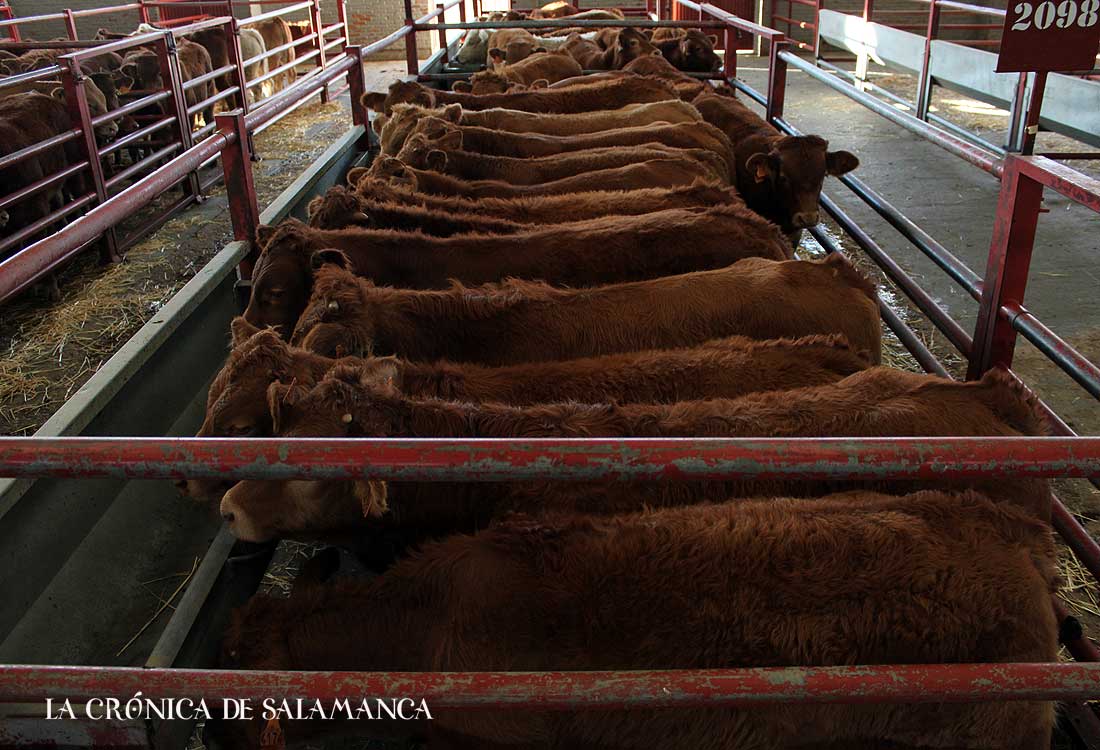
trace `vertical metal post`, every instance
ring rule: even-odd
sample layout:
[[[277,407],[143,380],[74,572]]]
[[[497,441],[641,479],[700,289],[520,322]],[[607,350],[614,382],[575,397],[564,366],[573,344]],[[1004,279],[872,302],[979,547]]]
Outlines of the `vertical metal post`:
[[[732,79],[736,77],[737,69],[736,30],[732,27],[727,25],[724,29],[723,36],[723,41],[724,48],[723,57],[723,68],[724,74],[727,79]]]
[[[249,92],[247,76],[244,66],[244,61],[240,46],[240,26],[236,18],[231,17],[226,23],[227,46],[229,61],[234,67],[234,77],[239,88],[238,107],[246,114],[250,111]],[[254,161],[260,160],[257,155],[253,138],[249,132],[249,153]]]
[[[813,52],[815,60],[819,60],[821,56],[820,13],[821,9],[825,7],[825,0],[815,0],[814,13],[814,29]]]
[[[1010,116],[1005,145],[1007,151],[1020,152],[1023,146],[1025,122],[1027,115],[1027,91],[1030,78],[1028,72],[1019,72],[1012,100],[1010,107]]]
[[[99,158],[97,141],[91,122],[91,115],[84,86],[85,78],[79,63],[73,58],[61,57],[66,62],[61,72],[66,104],[71,123],[79,125],[82,134],[81,145],[87,159],[98,204],[104,203],[108,197],[102,163]],[[104,232],[101,250],[101,260],[107,264],[121,261],[115,228],[111,227]]]
[[[347,76],[353,124],[363,126],[367,131],[357,145],[362,150],[368,150],[370,146],[370,127],[368,111],[362,100],[365,90],[365,77],[364,73],[361,46],[351,45],[346,49],[347,54],[352,57],[355,63],[349,71]]]
[[[178,62],[174,37],[170,31],[165,31],[160,40],[154,44],[160,66],[162,80],[170,92],[176,121],[176,133],[181,145],[181,152],[189,149],[193,146],[191,117],[187,112],[188,107],[182,84],[182,77]],[[197,202],[203,200],[198,171],[191,173],[181,186],[184,192],[193,196]]]
[[[1039,122],[1047,77],[1047,71],[1036,71],[1034,77],[1030,99],[1028,106],[1023,138],[1020,151],[1024,156],[1033,154],[1036,137],[1039,129]]]
[[[416,34],[415,29],[410,28],[410,32],[405,35],[407,72],[409,76],[414,77],[418,76],[419,72],[419,65]],[[405,25],[409,27],[413,27],[415,19],[413,13],[412,0],[404,0],[405,18]]]
[[[776,118],[782,117],[784,108],[787,67],[786,61],[779,57],[779,53],[789,48],[789,43],[784,37],[779,37],[772,40],[769,52],[769,75],[767,95],[766,116],[767,121],[774,126]]]
[[[79,40],[79,34],[76,26],[75,17],[71,9],[64,9],[66,27],[70,40]]]
[[[344,42],[345,48],[353,43],[350,38],[350,29],[348,21],[347,12],[346,0],[338,0],[337,7],[338,20],[342,27],[344,38]]]
[[[856,79],[856,87],[862,91],[866,90],[865,84],[867,79],[869,64],[869,54],[866,49],[866,34],[860,43],[860,51],[857,56],[854,74]],[[864,0],[863,19],[865,28],[868,23],[870,23],[873,15],[873,0]]]
[[[467,17],[466,0],[462,0],[458,5],[459,13],[459,19],[460,23],[464,23],[467,21]]]
[[[327,64],[325,51],[324,47],[326,42],[323,33],[323,23],[321,18],[320,5],[319,0],[311,0],[309,11],[309,19],[315,35],[314,38],[318,52],[318,69],[323,71]],[[329,100],[329,90],[327,84],[320,89],[320,101],[326,104]]]
[[[1022,174],[1018,166],[1019,157],[1009,154],[1005,159],[997,210],[970,359],[966,379],[976,380],[990,369],[998,366],[1011,367],[1016,335],[1011,323],[999,314],[1002,306],[1009,301],[1023,304],[1043,189],[1042,184]]]
[[[138,0],[140,6],[139,9],[139,15],[141,23],[146,24],[150,24],[150,18],[148,8],[145,4],[146,0]]]
[[[252,243],[252,251],[238,266],[239,279],[250,279],[256,258],[255,235],[260,223],[260,214],[256,195],[248,144],[248,132],[243,111],[238,109],[231,112],[215,115],[217,130],[226,135],[227,143],[221,154],[222,165],[235,240]]]
[[[927,121],[932,95],[933,79],[931,71],[932,42],[938,34],[940,19],[940,7],[937,0],[933,0],[930,4],[926,32],[926,36],[921,69],[917,91],[916,116],[923,121]]]
[[[441,27],[438,31],[438,40],[442,54],[441,58],[444,63],[448,61],[447,40],[447,31]],[[443,24],[446,22],[445,18],[444,3],[440,2],[436,4],[436,10],[441,12],[436,19],[437,24]]]

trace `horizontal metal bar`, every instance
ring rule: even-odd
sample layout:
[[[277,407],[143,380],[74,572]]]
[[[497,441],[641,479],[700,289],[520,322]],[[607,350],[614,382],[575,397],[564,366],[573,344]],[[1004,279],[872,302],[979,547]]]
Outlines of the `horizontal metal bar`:
[[[75,17],[87,17],[131,10],[141,10],[141,2],[121,5],[86,9],[73,9],[71,14]]]
[[[247,59],[241,64],[245,67],[251,66],[260,61],[271,57],[291,48],[295,47],[302,43],[309,42],[316,38],[317,34],[314,32],[310,32],[302,37],[283,44]]]
[[[40,153],[62,145],[81,136],[82,132],[78,129],[74,129],[56,135],[0,157],[0,169],[5,169]]]
[[[403,26],[388,35],[368,45],[361,47],[361,55],[364,57],[378,52],[394,44],[408,34],[412,32],[412,26]]]
[[[97,126],[114,119],[120,118],[124,116],[138,111],[157,102],[168,99],[171,95],[171,92],[164,90],[143,96],[102,115],[96,117],[92,119],[92,125]]]
[[[783,439],[732,438],[448,439],[314,439],[90,438],[77,437],[35,438],[0,438],[0,477],[107,477],[123,479],[183,478],[280,479],[337,479],[360,478],[427,481],[509,481],[533,479],[586,480],[699,480],[737,477],[823,479],[938,479],[984,477],[1100,477],[1100,437],[922,438],[811,438]]]
[[[247,87],[251,89],[303,63],[320,55],[319,50],[315,49],[306,54],[299,56],[292,60],[274,69],[270,70],[265,74],[256,78],[252,79],[247,82]]]
[[[974,703],[995,701],[1090,700],[1100,695],[1100,663],[1004,663],[998,664],[870,665],[839,667],[788,667],[700,670],[548,672],[345,672],[245,671],[13,665],[0,668],[0,698],[26,700],[107,698],[129,699],[139,691],[146,698],[220,699],[354,701],[357,706],[365,697],[412,697],[425,700],[431,709],[524,708],[542,710],[573,710],[646,709],[694,706],[722,707],[782,704]]]
[[[29,17],[0,20],[0,28],[8,26],[36,22],[42,22],[56,20],[61,20],[66,18],[66,14],[62,13],[52,13],[50,14],[45,14]]]
[[[213,95],[187,108],[187,114],[191,116],[211,106],[217,102],[231,97],[240,91],[239,87],[235,86],[220,90]]]
[[[77,163],[68,165],[60,171],[39,180],[34,183],[25,186],[16,192],[0,197],[0,209],[5,209],[47,188],[65,180],[69,177],[89,167],[89,162],[85,160]]]
[[[235,64],[228,64],[224,66],[182,82],[181,86],[184,91],[188,90],[198,86],[220,76],[225,75],[236,70]]]
[[[21,73],[0,79],[0,91],[6,88],[10,88],[29,83],[37,82],[41,80],[60,75],[62,68],[57,65],[52,65],[47,67]]]
[[[724,24],[717,21],[691,21],[687,20],[675,21],[654,21],[646,19],[582,19],[564,24],[559,20],[469,22],[453,23],[414,23],[413,28],[417,31],[428,31],[462,29],[548,28],[553,27],[617,28],[626,27],[649,28],[724,28]]]
[[[105,184],[108,189],[114,189],[117,185],[152,166],[162,159],[166,158],[181,148],[181,144],[177,143],[172,143],[162,148],[107,179]]]
[[[104,43],[94,48],[82,50],[63,56],[63,59],[73,58],[79,61],[83,61],[100,55],[155,43],[159,41],[164,42],[167,31],[162,32],[151,32],[133,36],[128,36]]]
[[[778,55],[791,66],[799,69],[831,88],[847,96],[894,123],[925,138],[936,145],[960,157],[999,178],[1003,170],[1001,162],[985,151],[944,131],[934,127],[910,115],[903,113],[870,95],[834,78],[831,74],[789,52],[781,51]]]
[[[311,95],[347,73],[355,65],[362,62],[350,53],[333,60],[324,70],[315,72],[297,81],[291,86],[265,100],[263,104],[249,111],[246,115],[246,124],[250,132],[256,133],[270,121],[283,115],[286,111],[299,105]]]
[[[43,41],[39,40],[7,41],[0,41],[0,49],[11,51],[18,50],[61,49],[69,49],[89,47],[94,47],[103,44],[105,40],[79,40],[58,39]]]
[[[1003,306],[1000,313],[1011,322],[1013,328],[1021,334],[1048,358],[1095,398],[1100,399],[1100,369],[1046,326],[1030,312],[1017,303],[1012,302]]]
[[[220,16],[212,18],[206,19],[191,23],[184,26],[176,26],[171,29],[172,36],[177,37],[217,27],[228,27],[227,31],[230,36],[234,33],[233,26],[234,19],[228,16]],[[180,4],[174,2],[169,4],[177,6]],[[171,19],[171,21],[177,21],[183,19]],[[203,18],[200,15],[195,17]]]
[[[1038,156],[1024,156],[1012,155],[1019,169],[1023,174],[1079,204],[1095,212],[1100,212],[1100,180],[1052,160]]]
[[[242,26],[255,24],[261,21],[284,16],[296,11],[311,8],[313,3],[309,0],[290,5],[271,11],[238,20],[238,25]]]
[[[41,234],[67,216],[80,210],[95,201],[97,195],[93,192],[89,192],[44,216],[27,226],[12,234],[0,238],[0,254],[5,254],[11,249],[20,247],[28,240]],[[19,264],[21,257],[29,250],[29,246],[6,259],[0,265],[0,271],[7,264]],[[80,166],[85,167],[88,162],[83,162]],[[5,280],[0,279],[0,285]]]
[[[816,25],[809,21],[800,20],[776,14],[774,18],[789,24],[799,26],[799,28],[816,29]]]

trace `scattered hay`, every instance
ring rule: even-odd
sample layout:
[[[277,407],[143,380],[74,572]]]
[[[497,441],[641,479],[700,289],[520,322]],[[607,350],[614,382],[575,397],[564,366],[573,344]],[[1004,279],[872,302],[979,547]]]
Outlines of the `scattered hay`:
[[[281,597],[288,597],[295,579],[302,565],[310,559],[319,551],[324,548],[325,544],[310,542],[300,542],[289,540],[281,540],[270,564],[261,581],[258,592],[267,595]]]

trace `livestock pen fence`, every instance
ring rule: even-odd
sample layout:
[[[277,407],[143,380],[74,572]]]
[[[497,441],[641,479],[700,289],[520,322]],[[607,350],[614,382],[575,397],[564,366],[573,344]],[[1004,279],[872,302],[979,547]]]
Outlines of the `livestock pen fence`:
[[[345,2],[336,2],[339,22],[325,26],[321,23],[320,0],[306,0],[286,5],[275,0],[203,2],[144,0],[138,3],[0,20],[11,41],[0,43],[0,49],[19,52],[35,49],[75,50],[59,56],[57,64],[0,79],[0,97],[31,84],[56,80],[63,89],[72,129],[0,157],[0,170],[17,166],[70,142],[78,143],[83,159],[0,197],[0,211],[38,198],[61,185],[85,187],[67,201],[0,239],[0,257],[10,255],[0,265],[0,275],[17,283],[5,284],[0,303],[27,287],[62,262],[98,240],[104,260],[119,261],[120,254],[187,205],[203,199],[205,191],[223,176],[216,172],[203,178],[199,170],[217,157],[216,153],[177,180],[182,195],[160,206],[123,235],[115,223],[104,227],[101,235],[51,255],[49,263],[42,263],[33,240],[72,218],[123,193],[142,175],[149,175],[172,158],[185,154],[221,127],[214,121],[193,125],[199,115],[217,106],[246,115],[258,110],[277,93],[269,82],[305,65],[320,74],[346,55],[348,44]],[[109,53],[124,55],[141,47],[155,53],[162,87],[121,92],[118,107],[94,117],[88,107],[82,62]],[[210,31],[223,35],[228,61],[211,71],[185,80],[177,55],[177,41],[183,36]],[[305,13],[308,17],[308,31],[299,37],[246,59],[240,46],[240,30],[274,18],[284,18]],[[121,12],[133,12],[137,23],[159,22],[166,29],[110,40],[82,38],[76,21]],[[65,21],[69,40],[25,41],[21,32],[60,19]],[[216,8],[225,15],[211,18],[204,14],[160,19],[157,9],[187,7]],[[133,122],[135,127],[121,130],[110,142],[97,142],[95,130],[110,122]],[[249,79],[245,71],[262,62],[286,59],[288,50],[298,50],[297,56]],[[233,9],[258,4],[283,6],[251,17],[236,19]],[[277,116],[256,118],[247,137],[266,128],[290,110],[277,107]],[[229,86],[199,100],[193,92],[218,79],[230,80]],[[326,84],[315,92],[324,101],[341,92]],[[41,241],[65,242],[63,232]],[[122,154],[129,155],[129,164],[123,167]]]
[[[1100,438],[1079,437],[1044,404],[1057,436],[1012,438],[762,439],[559,439],[525,440],[366,439],[0,438],[0,475],[16,477],[295,479],[359,479],[438,481],[588,480],[693,480],[747,478],[856,479],[938,479],[988,477],[1059,477],[1100,481]],[[1083,701],[1100,697],[1100,653],[1056,601],[1063,641],[1077,663],[869,665],[843,667],[550,673],[396,673],[233,671],[154,668],[13,665],[0,668],[0,700],[130,697],[140,690],[145,697],[358,699],[365,695],[423,697],[438,709],[528,708],[581,710],[809,703],[974,702],[1001,700],[1061,700],[1081,736],[1093,747],[1100,736],[1100,722]],[[826,211],[967,359],[970,379],[994,367],[1010,368],[1017,335],[1025,336],[1094,397],[1100,397],[1100,370],[1031,315],[1022,305],[1043,188],[1050,188],[1095,211],[1100,211],[1100,183],[1044,158],[1009,155],[1003,159],[887,105],[792,54],[791,41],[778,31],[754,24],[709,4],[675,0],[695,21],[628,18],[627,25],[720,28],[727,42],[725,80],[765,107],[769,121],[788,133],[798,132],[783,116],[787,69],[794,66],[1001,179],[1001,197],[985,275],[979,276],[862,181],[846,175],[841,182],[968,291],[981,306],[975,332],[967,332],[826,194],[821,198]],[[245,134],[346,73],[350,74],[355,125],[366,125],[366,113],[357,100],[362,88],[361,55],[404,40],[415,50],[415,34],[483,27],[520,27],[527,22],[481,24],[444,18],[451,2],[416,20],[409,9],[406,25],[368,47],[351,47],[333,64],[251,112],[222,115],[212,135],[67,227],[61,235],[35,244],[31,257],[40,265],[97,236],[129,205],[139,205],[221,152],[237,238],[250,239],[258,221]],[[768,44],[769,86],[764,94],[733,78],[732,48],[747,35]],[[1065,506],[1054,499],[1054,528],[1087,570],[1100,581],[1100,547]],[[947,369],[896,312],[880,302],[883,320],[926,371],[948,376]],[[828,252],[843,252],[818,226],[812,234]],[[6,268],[0,272],[0,299],[13,288]],[[409,59],[411,75],[434,76]],[[596,22],[586,26],[621,26],[624,22]],[[539,27],[565,24],[539,20]]]

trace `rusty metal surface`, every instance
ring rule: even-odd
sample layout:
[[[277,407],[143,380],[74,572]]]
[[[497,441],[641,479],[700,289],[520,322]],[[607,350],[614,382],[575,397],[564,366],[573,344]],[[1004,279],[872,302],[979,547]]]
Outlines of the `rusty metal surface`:
[[[975,477],[1100,477],[1100,437],[918,438],[689,438],[395,439],[103,438],[0,438],[0,477],[104,477],[130,479],[206,477],[241,479],[325,479],[364,478],[428,481],[501,481],[527,479],[703,480],[738,477],[824,479],[941,479]]]
[[[248,698],[252,700],[361,700],[365,697],[412,697],[426,700],[432,709],[525,708],[552,710],[649,709],[694,706],[722,707],[785,703],[890,703],[979,702],[995,700],[1088,700],[1100,697],[1100,663],[1006,663],[994,664],[876,665],[841,667],[791,667],[746,669],[649,671],[405,673],[188,670],[78,667],[9,666],[0,670],[0,699],[131,698],[139,689],[145,698],[186,697],[192,699]]]

